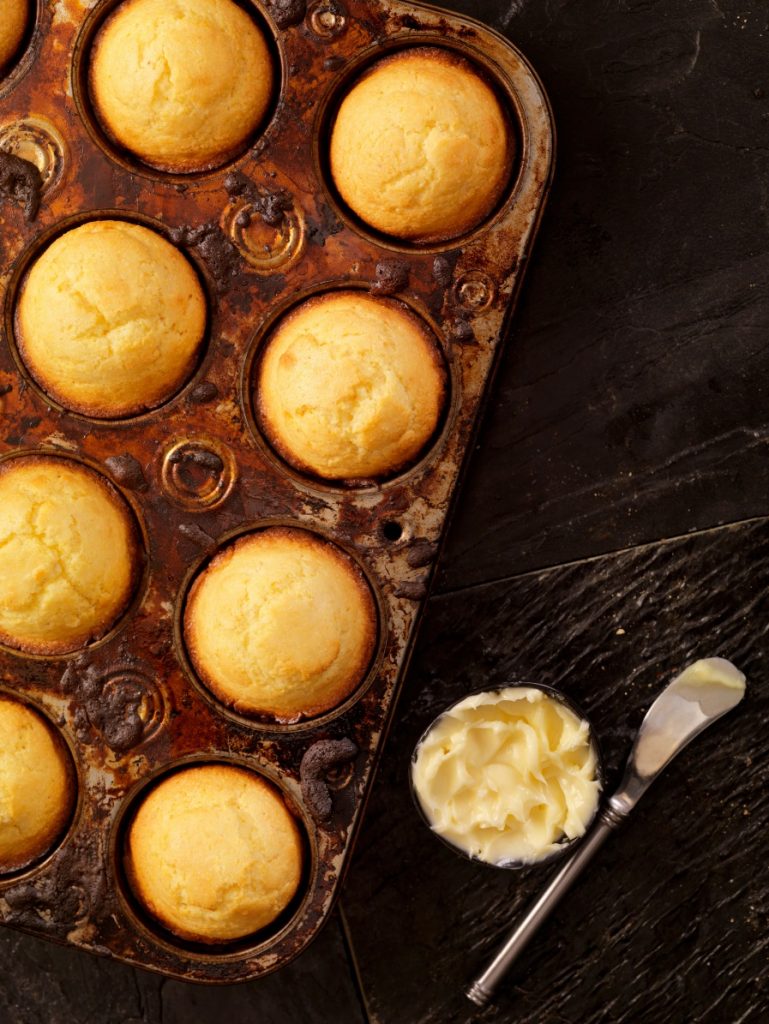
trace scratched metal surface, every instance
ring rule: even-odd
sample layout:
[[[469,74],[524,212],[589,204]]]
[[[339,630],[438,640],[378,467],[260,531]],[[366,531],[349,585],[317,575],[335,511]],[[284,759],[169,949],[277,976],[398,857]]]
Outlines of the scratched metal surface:
[[[283,86],[270,124],[241,159],[213,173],[177,178],[144,170],[103,142],[88,112],[85,65],[92,33],[115,2],[40,4],[29,50],[0,89],[0,144],[37,159],[48,175],[38,212],[7,200],[1,207],[5,342],[0,349],[0,454],[6,459],[37,450],[82,460],[110,478],[131,504],[144,531],[147,571],[138,599],[113,633],[70,658],[40,659],[0,649],[0,684],[35,700],[59,722],[75,753],[80,800],[70,833],[45,862],[17,877],[0,879],[0,916],[7,925],[179,977],[215,982],[251,979],[285,964],[313,938],[328,914],[350,849],[439,548],[451,500],[537,227],[551,172],[553,139],[549,108],[537,78],[517,51],[486,29],[430,9],[390,2],[313,3],[299,20],[282,16],[285,5],[258,7],[283,70]],[[398,294],[434,327],[450,370],[452,397],[440,435],[420,462],[393,481],[352,489],[328,487],[291,473],[270,453],[254,426],[250,405],[252,366],[264,330],[296,298],[336,285],[371,287],[384,260],[397,258],[408,276]],[[452,45],[485,66],[515,114],[520,141],[518,168],[507,200],[486,225],[457,245],[401,249],[360,232],[341,212],[323,181],[323,118],[352,73],[383,48],[416,42]],[[374,666],[354,697],[334,713],[297,725],[246,722],[216,706],[191,675],[179,637],[178,623],[188,582],[219,544],[239,531],[272,522],[290,522],[318,531],[350,552],[368,575],[380,605],[380,645]],[[62,229],[103,214],[141,220],[187,250],[209,295],[209,345],[193,380],[161,410],[126,421],[92,421],[56,408],[26,376],[13,348],[14,297],[32,258]],[[309,850],[305,886],[292,917],[277,930],[214,953],[163,935],[132,902],[120,872],[121,824],[146,782],[172,767],[200,757],[236,760],[256,768],[275,781],[304,825]],[[301,757],[317,740],[350,736],[360,751],[352,769],[335,788],[331,820],[317,821],[299,782]],[[285,207],[277,223],[260,212],[278,194]],[[130,737],[117,726],[125,715],[139,716]],[[398,522],[401,536],[391,541],[381,529],[386,521]],[[199,453],[208,454],[210,473],[200,473]]]

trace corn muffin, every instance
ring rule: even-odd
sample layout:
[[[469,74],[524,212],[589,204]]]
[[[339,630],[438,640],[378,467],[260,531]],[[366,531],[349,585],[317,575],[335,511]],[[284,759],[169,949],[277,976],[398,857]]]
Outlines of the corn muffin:
[[[97,32],[89,69],[90,91],[96,114],[110,137],[149,165],[162,170],[181,173],[206,170],[219,165],[239,153],[267,113],[273,87],[274,72],[265,37],[253,19],[232,0],[125,0]]]
[[[27,27],[29,16],[29,0],[0,0],[0,69],[4,68],[18,52]]]
[[[282,320],[268,341],[258,369],[256,396],[257,421],[273,447],[294,467],[329,480],[368,479],[392,475],[418,456],[437,428],[446,396],[446,370],[435,339],[418,317],[396,301],[376,298],[359,291],[339,291],[308,300]]]
[[[38,385],[60,404],[81,414],[108,419],[134,415],[158,406],[171,397],[194,371],[206,328],[206,302],[198,276],[189,261],[158,233],[135,223],[98,219],[75,228],[58,237],[38,258],[24,281],[16,311],[16,336],[21,357]]]
[[[372,660],[377,634],[377,618],[373,596],[359,569],[347,555],[327,542],[303,530],[273,526],[242,537],[225,547],[196,579],[186,603],[184,629],[187,648],[198,676],[218,698],[238,711],[290,721],[319,714],[339,705],[359,684]]]
[[[341,103],[332,130],[329,156],[333,181],[346,204],[366,223],[386,234],[418,242],[442,241],[461,235],[483,221],[498,203],[510,177],[514,146],[508,119],[494,92],[467,60],[440,48],[412,48],[380,60],[355,83]]]
[[[127,875],[136,895],[149,912],[169,930],[183,939],[206,943],[228,942],[248,936],[270,925],[288,907],[301,881],[303,853],[299,829],[279,792],[258,774],[232,765],[217,764],[185,768],[163,779],[143,800],[127,834]]]
[[[0,874],[20,870],[44,856],[61,836],[70,819],[75,797],[74,773],[69,755],[63,743],[42,716],[24,704],[0,695]]]
[[[73,651],[106,634],[131,601],[142,568],[137,525],[128,504],[105,478],[79,463],[57,456],[31,455],[0,462],[0,642],[31,653],[54,655]]]

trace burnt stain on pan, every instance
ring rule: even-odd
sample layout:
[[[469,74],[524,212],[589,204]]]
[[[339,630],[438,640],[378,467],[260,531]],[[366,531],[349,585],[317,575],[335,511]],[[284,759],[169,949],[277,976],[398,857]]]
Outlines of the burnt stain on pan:
[[[302,794],[314,818],[319,822],[326,822],[331,819],[333,807],[332,797],[327,777],[332,770],[353,761],[360,751],[357,746],[349,737],[335,740],[321,740],[309,747],[302,758],[300,766],[300,777]]]
[[[245,220],[238,220],[239,227],[247,227],[255,214],[267,225],[273,227],[278,226],[283,221],[285,213],[293,207],[293,199],[289,192],[282,188],[269,189],[261,188],[240,171],[233,171],[224,179],[224,186],[232,202],[240,198],[247,200],[249,208],[237,215]]]
[[[0,150],[0,199],[8,200],[22,207],[25,219],[29,222],[33,221],[37,215],[40,205],[43,183],[39,170],[33,163],[16,155]]]
[[[141,465],[136,458],[129,453],[125,453],[121,455],[107,457],[104,464],[110,472],[114,480],[121,486],[129,490],[146,491],[148,486]]]
[[[299,24],[305,18],[307,6],[306,0],[270,0],[269,9],[278,28],[285,29]]]
[[[210,222],[196,227],[184,226],[171,229],[170,237],[175,245],[183,245],[195,249],[205,263],[218,291],[223,291],[229,288],[233,280],[242,269],[240,257],[236,248],[223,232],[217,223]]]
[[[372,294],[384,296],[392,296],[402,291],[408,286],[410,273],[409,266],[405,260],[398,258],[394,259],[380,260],[377,264],[375,270],[376,279],[369,290]]]

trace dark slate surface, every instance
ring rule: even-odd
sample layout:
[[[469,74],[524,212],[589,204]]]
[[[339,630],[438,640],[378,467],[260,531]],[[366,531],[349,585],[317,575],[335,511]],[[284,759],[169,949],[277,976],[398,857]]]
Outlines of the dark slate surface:
[[[769,521],[764,520],[527,575],[434,599],[400,706],[395,732],[386,750],[343,900],[371,1020],[381,1024],[455,1024],[472,1020],[492,1024],[728,1024],[765,1021],[769,1012],[769,889],[765,843],[769,822],[769,691],[765,650],[769,607]],[[730,656],[748,675],[751,689],[740,708],[702,736],[671,765],[525,953],[496,1007],[479,1014],[460,994],[556,867],[508,872],[465,861],[444,847],[416,817],[407,787],[408,754],[433,716],[469,689],[511,681],[537,681],[560,687],[582,706],[601,739],[610,781],[616,781],[633,733],[652,698],[690,659],[715,655]]]
[[[769,560],[769,524],[757,524],[514,579],[505,577],[769,512],[766,382],[769,369],[769,60],[769,13],[760,0],[444,0],[506,32],[531,58],[553,99],[559,134],[557,175],[509,348],[456,520],[416,661],[396,721],[342,903],[371,1019],[379,1024],[441,1024],[469,1020],[545,1024],[740,1024],[768,1019],[766,850],[767,705],[761,679]],[[614,766],[641,711],[671,671],[691,654],[716,652],[742,659],[754,682],[747,705],[678,761],[526,954],[498,1009],[474,1015],[457,993],[545,878],[536,871],[507,875],[463,863],[429,835],[410,808],[404,782],[410,747],[432,712],[471,686],[520,674],[554,682],[585,701]],[[358,1024],[365,1020],[338,917],[297,963],[260,983],[215,991],[186,986],[0,930],[0,1024],[246,1024]]]
[[[769,185],[769,19],[766,4],[751,0],[483,0],[475,2],[450,5],[483,16],[519,45],[539,71],[553,103],[559,139],[554,187],[525,285],[512,339],[443,566],[441,587],[452,588],[767,512],[769,266],[767,192]]]
[[[363,1024],[366,1020],[354,980],[338,917],[334,915],[309,952],[280,972],[255,983],[227,986],[205,987],[182,983],[58,946],[0,928],[0,1024],[209,1024],[311,1024],[332,1021],[336,1024]]]

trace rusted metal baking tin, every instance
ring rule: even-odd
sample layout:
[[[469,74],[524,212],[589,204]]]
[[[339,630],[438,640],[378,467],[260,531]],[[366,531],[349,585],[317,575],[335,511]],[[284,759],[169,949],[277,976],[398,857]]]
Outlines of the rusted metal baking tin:
[[[0,349],[1,457],[50,449],[91,464],[113,480],[137,512],[147,547],[146,580],[134,607],[106,639],[69,658],[38,658],[0,649],[0,685],[43,708],[60,726],[77,766],[79,793],[75,816],[65,840],[44,862],[16,877],[0,879],[0,916],[5,924],[176,977],[205,983],[251,979],[281,966],[307,946],[328,914],[347,861],[404,671],[463,464],[524,270],[551,177],[554,139],[550,108],[534,71],[507,40],[473,21],[415,3],[365,0],[243,4],[260,18],[273,40],[283,79],[269,125],[240,159],[213,173],[178,177],[145,170],[104,144],[88,111],[82,65],[93,29],[114,2],[39,1],[36,24],[25,54],[0,84],[0,147],[37,162],[45,183],[38,215],[28,222],[21,204],[3,202],[1,248],[5,338]],[[273,456],[255,428],[248,393],[254,355],[267,325],[301,297],[340,285],[366,287],[400,278],[398,295],[435,329],[450,368],[452,398],[440,436],[418,465],[383,486],[333,487],[300,477]],[[179,640],[179,616],[188,580],[223,539],[265,522],[291,522],[321,532],[353,554],[368,575],[380,602],[380,649],[370,676],[350,701],[318,720],[282,726],[251,722],[220,708],[193,679]],[[12,314],[15,293],[30,259],[58,232],[80,221],[106,215],[141,220],[179,242],[200,270],[210,301],[209,345],[194,377],[175,398],[153,414],[118,422],[93,421],[55,408],[27,377],[14,351]],[[335,101],[354,72],[385,51],[421,44],[450,46],[486,69],[516,120],[519,149],[513,183],[501,208],[473,234],[449,245],[411,246],[375,237],[346,214],[330,191],[324,171],[324,129]],[[193,947],[160,932],[132,903],[120,871],[121,826],[136,794],[159,774],[190,759],[241,761],[273,778],[305,825],[309,855],[305,888],[291,915],[276,931],[222,950]],[[330,780],[334,808],[329,821],[316,821],[300,787],[300,761],[318,740],[353,739],[360,752],[354,763]],[[290,196],[290,208],[276,211],[267,201],[282,189]]]

